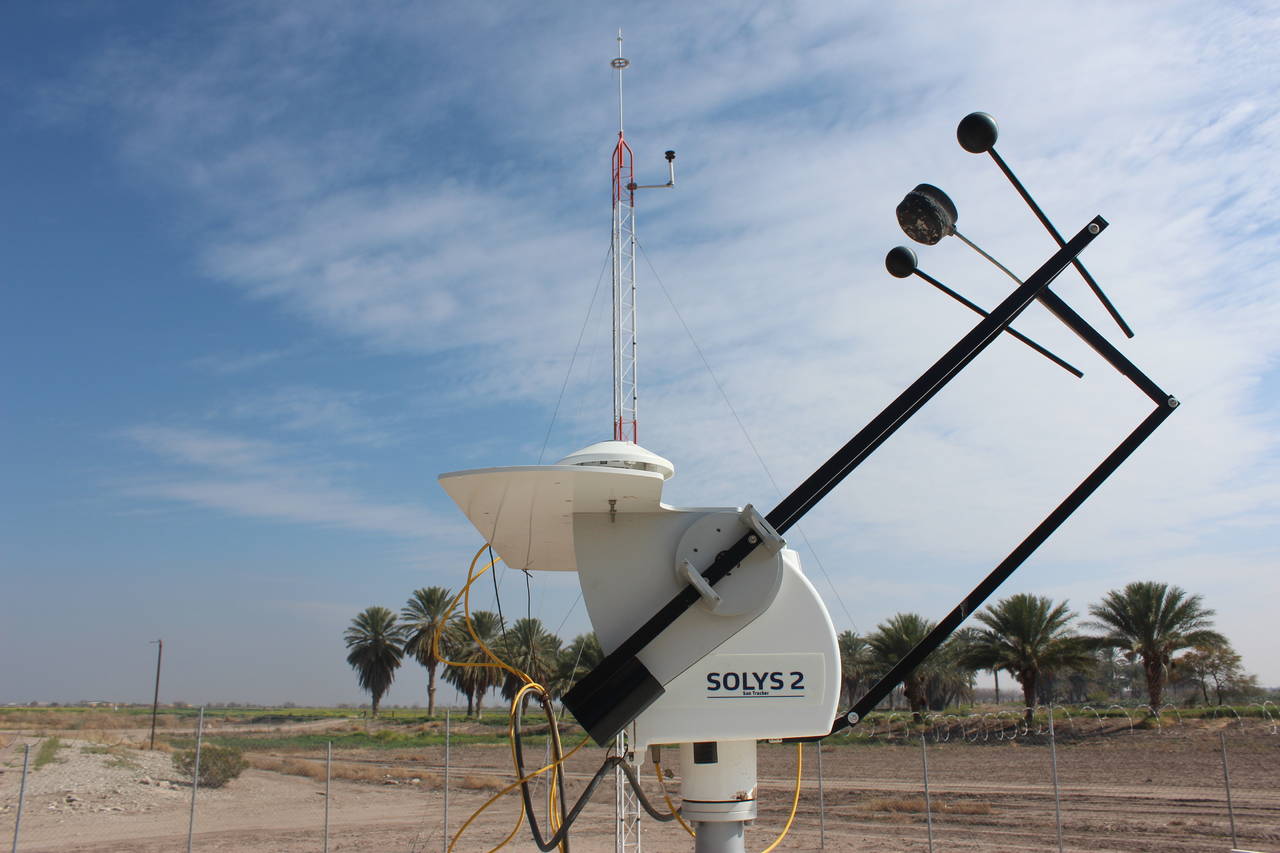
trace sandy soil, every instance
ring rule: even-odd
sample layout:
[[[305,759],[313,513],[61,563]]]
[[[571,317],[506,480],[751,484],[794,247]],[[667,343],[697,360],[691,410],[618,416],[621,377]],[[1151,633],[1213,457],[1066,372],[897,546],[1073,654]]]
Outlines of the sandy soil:
[[[1227,851],[1231,840],[1217,731],[1226,727],[1237,835],[1241,848],[1280,852],[1280,737],[1264,729],[1208,724],[1077,739],[1065,737],[1056,744],[1066,851]],[[101,746],[66,738],[56,761],[29,775],[21,828],[21,851],[168,851],[184,849],[192,792],[165,754],[134,750],[102,751]],[[989,852],[1057,849],[1049,744],[1043,738],[1025,737],[1010,741],[932,743],[927,746],[934,849]],[[815,748],[807,747],[799,814],[780,850],[927,851],[929,827],[923,809],[922,751],[918,743],[883,744],[854,738],[823,747],[821,793]],[[330,803],[330,851],[442,850],[444,792],[432,782],[443,767],[442,749],[343,753],[342,758],[392,770],[422,770],[421,782],[333,782]],[[324,782],[252,769],[223,789],[199,791],[193,849],[212,851],[307,851],[323,849]],[[762,744],[760,751],[760,816],[748,833],[748,850],[763,850],[787,820],[795,774],[795,746]],[[461,787],[511,778],[505,747],[475,746],[452,749],[448,825],[454,833],[490,792]],[[575,827],[572,849],[591,852],[613,850],[612,784],[607,782]],[[507,797],[481,816],[458,843],[457,850],[488,850],[509,833],[519,809],[515,797]],[[0,750],[0,843],[11,844],[21,763],[22,737]],[[643,819],[643,846],[650,851],[692,850],[692,842],[679,826]],[[571,794],[577,794],[601,759],[600,750],[582,751],[570,764]],[[520,829],[507,850],[534,850],[526,829]],[[662,807],[650,767],[645,768],[646,791]],[[673,750],[663,756],[677,776],[670,789],[678,791],[679,765]]]

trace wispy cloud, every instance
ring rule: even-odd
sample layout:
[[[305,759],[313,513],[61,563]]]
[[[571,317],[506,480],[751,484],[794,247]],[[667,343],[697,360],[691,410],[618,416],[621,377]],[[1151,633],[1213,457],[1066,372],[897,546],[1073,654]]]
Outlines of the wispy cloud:
[[[198,430],[144,425],[127,430],[126,437],[182,470],[174,473],[149,477],[122,484],[121,492],[134,498],[168,500],[245,517],[311,524],[419,539],[429,537],[451,538],[464,530],[460,524],[438,518],[423,506],[391,503],[371,498],[336,481],[333,475],[292,458],[286,450],[268,442]]]
[[[958,7],[940,2],[908,7],[774,4],[749,13],[696,5],[629,27],[628,115],[640,170],[660,169],[663,147],[680,151],[680,189],[641,197],[640,237],[783,489],[797,482],[965,330],[973,318],[917,283],[893,281],[880,270],[884,251],[902,241],[891,212],[903,193],[922,179],[942,184],[960,204],[962,228],[1016,270],[1033,270],[1053,245],[991,165],[954,145],[954,124],[971,108],[991,111],[1003,122],[1000,149],[1066,233],[1101,211],[1114,225],[1084,258],[1140,334],[1122,346],[1185,406],[1045,552],[1067,566],[1213,552],[1228,529],[1274,527],[1280,503],[1273,380],[1280,353],[1277,257],[1280,113],[1272,89],[1278,21],[1266,9],[1231,8],[1207,22],[1199,5],[1129,6],[1097,2],[1057,8],[1011,3]],[[169,44],[123,42],[100,54],[71,97],[111,113],[129,163],[148,180],[177,188],[202,215],[198,236],[204,270],[240,293],[377,352],[422,359],[423,384],[462,421],[477,408],[554,400],[607,240],[607,155],[615,119],[609,67],[614,11],[529,16],[518,4],[477,11],[385,7],[386,14],[330,3],[193,23]],[[1144,401],[1052,319],[1033,307],[1017,325],[1088,372],[1080,383],[1012,341],[1001,342],[808,520],[817,546],[863,559],[834,571],[851,585],[899,563],[938,566],[981,560],[1019,537],[1142,417]],[[642,264],[642,437],[681,469],[670,494],[687,503],[771,501],[771,489]],[[378,502],[292,461],[279,447],[225,434],[144,429],[132,435],[141,444],[206,473],[135,487],[139,492],[230,512],[404,534],[423,525],[416,508]],[[295,386],[247,396],[229,412],[297,433],[325,430],[350,442],[391,440],[368,398]],[[598,433],[607,395],[599,392],[608,329],[594,322],[552,444],[563,451]],[[923,267],[986,306],[1006,294],[1009,282],[952,241],[920,253]],[[1081,312],[1119,339],[1079,282],[1065,275],[1057,287]],[[510,438],[535,454],[545,425],[521,411]],[[473,436],[460,426],[438,465],[467,456]],[[386,59],[357,82],[349,72],[362,50]]]
[[[321,438],[344,443],[379,447],[394,443],[395,439],[389,419],[381,419],[369,414],[369,395],[352,391],[337,391],[310,386],[288,386],[265,392],[239,394],[231,404],[219,410],[219,414],[237,420],[269,425],[289,433],[318,434]]]
[[[294,351],[287,349],[215,353],[192,359],[191,366],[201,371],[222,376],[232,376],[252,372],[288,357]]]

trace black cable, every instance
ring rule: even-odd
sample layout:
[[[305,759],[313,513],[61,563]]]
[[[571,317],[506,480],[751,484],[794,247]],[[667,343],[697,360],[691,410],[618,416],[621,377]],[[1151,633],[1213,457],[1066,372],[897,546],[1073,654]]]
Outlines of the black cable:
[[[505,618],[502,611],[499,588],[497,577],[497,565],[498,561],[493,552],[491,545],[487,546],[491,565],[490,571],[495,593],[495,601],[500,622],[500,629],[504,643],[506,639]]]
[[[643,809],[654,819],[661,822],[670,822],[676,818],[675,812],[659,812],[649,801],[642,789],[634,771],[622,756],[610,756],[605,759],[571,809],[565,813],[565,788],[562,759],[557,754],[554,772],[560,795],[563,824],[550,838],[544,838],[538,825],[531,798],[525,771],[520,730],[523,704],[523,699],[513,709],[513,743],[524,808],[528,816],[533,839],[539,850],[548,853],[563,843],[567,852],[568,832],[610,769],[620,765],[628,783],[635,793]],[[545,693],[539,693],[539,699],[548,717],[549,725],[555,725],[549,698]]]

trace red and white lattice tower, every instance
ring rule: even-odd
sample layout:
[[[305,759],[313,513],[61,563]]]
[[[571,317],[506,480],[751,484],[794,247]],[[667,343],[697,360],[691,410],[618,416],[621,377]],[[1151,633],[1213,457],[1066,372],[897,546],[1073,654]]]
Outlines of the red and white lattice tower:
[[[620,30],[618,37],[618,55],[611,63],[618,73],[619,132],[612,158],[612,240],[611,245],[613,304],[613,439],[637,443],[638,405],[637,374],[636,283],[635,184],[632,152],[624,137],[623,122],[623,71],[630,63],[622,54],[622,36]]]

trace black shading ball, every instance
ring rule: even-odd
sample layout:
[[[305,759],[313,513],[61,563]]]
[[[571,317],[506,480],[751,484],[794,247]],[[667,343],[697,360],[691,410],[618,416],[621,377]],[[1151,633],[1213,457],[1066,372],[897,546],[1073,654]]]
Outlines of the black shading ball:
[[[885,267],[892,276],[899,278],[906,278],[913,274],[918,264],[916,253],[908,247],[898,246],[888,252],[885,259]]]
[[[913,240],[928,245],[935,245],[944,237],[954,232],[958,214],[955,205],[941,189],[929,184],[920,184],[906,196],[896,209],[897,218],[904,233]]]
[[[998,127],[994,117],[984,112],[973,112],[962,119],[957,128],[957,138],[961,146],[968,152],[977,154],[984,153],[992,149],[997,141],[998,133]]]

